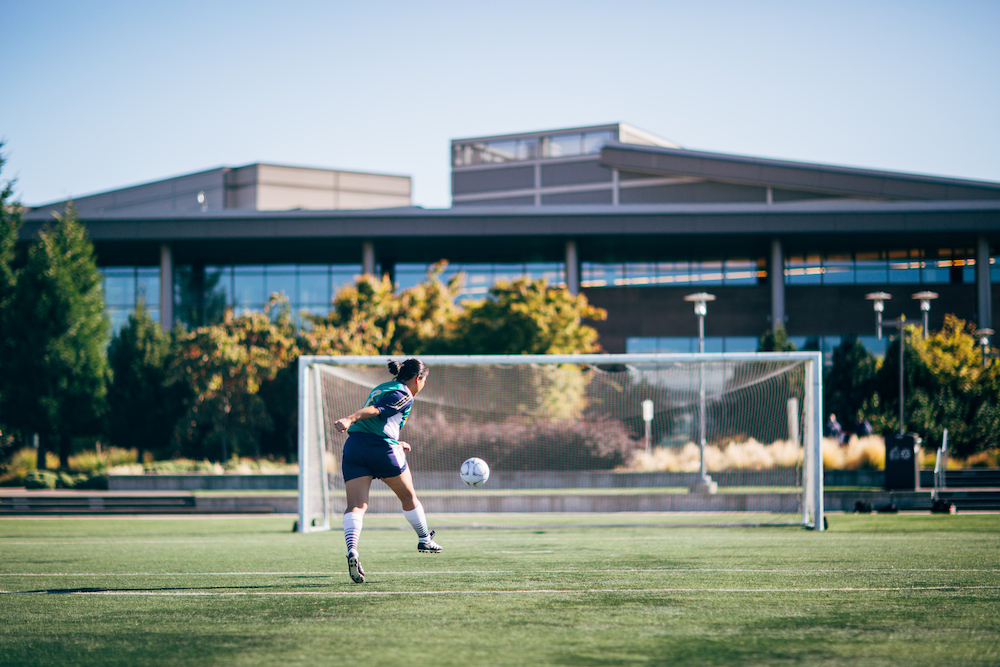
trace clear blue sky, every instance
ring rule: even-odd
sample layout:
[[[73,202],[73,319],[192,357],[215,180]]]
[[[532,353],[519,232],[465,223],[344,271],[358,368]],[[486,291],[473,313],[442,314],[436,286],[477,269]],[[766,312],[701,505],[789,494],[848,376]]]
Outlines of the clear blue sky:
[[[38,204],[210,168],[264,162],[412,175],[415,204],[435,208],[450,205],[448,141],[452,138],[624,121],[693,149],[987,180],[1000,181],[1000,1],[655,1],[362,2],[173,0],[169,2],[5,0],[0,5],[0,61],[3,65],[0,132],[8,162],[0,179],[17,178],[17,197],[25,204]]]

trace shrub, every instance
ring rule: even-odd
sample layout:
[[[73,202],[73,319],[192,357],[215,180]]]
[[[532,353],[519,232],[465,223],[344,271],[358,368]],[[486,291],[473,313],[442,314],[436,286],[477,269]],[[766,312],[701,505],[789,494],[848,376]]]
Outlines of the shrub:
[[[35,490],[46,489],[48,490],[56,488],[59,477],[56,473],[46,470],[32,470],[24,476],[24,485],[26,489],[37,489]]]
[[[611,469],[624,465],[639,445],[620,423],[612,420],[588,421],[576,420],[560,421],[511,419],[493,424],[451,423],[442,418],[423,419],[412,429],[414,448],[412,457],[416,465],[425,470],[450,470],[465,458],[476,456],[487,459],[494,470],[590,470]]]

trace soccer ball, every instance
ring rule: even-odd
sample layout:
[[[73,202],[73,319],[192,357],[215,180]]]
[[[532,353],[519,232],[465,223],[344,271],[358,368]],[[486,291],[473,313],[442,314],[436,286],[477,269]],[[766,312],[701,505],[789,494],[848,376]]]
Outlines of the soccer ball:
[[[488,479],[490,474],[490,470],[488,464],[480,458],[473,457],[465,461],[460,468],[460,476],[463,482],[468,485],[474,487],[483,485]]]

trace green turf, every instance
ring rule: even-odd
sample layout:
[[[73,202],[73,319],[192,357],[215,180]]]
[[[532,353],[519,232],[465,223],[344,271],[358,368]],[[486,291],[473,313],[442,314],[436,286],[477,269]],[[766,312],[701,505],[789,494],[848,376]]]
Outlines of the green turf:
[[[348,581],[340,532],[304,535],[290,533],[292,518],[0,519],[0,665],[664,665],[998,665],[1000,656],[1000,515],[831,515],[829,531],[818,533],[795,527],[743,527],[724,525],[743,519],[732,515],[609,515],[606,528],[593,526],[594,515],[432,516],[444,554],[417,555],[412,531],[399,529],[402,517],[369,516],[361,551],[370,582],[360,587]],[[489,522],[507,528],[468,529]]]

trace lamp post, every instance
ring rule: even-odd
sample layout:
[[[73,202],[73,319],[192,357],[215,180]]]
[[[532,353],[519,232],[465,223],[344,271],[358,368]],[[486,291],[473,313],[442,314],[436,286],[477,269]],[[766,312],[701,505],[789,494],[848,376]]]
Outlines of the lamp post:
[[[882,336],[882,314],[884,310],[884,301],[891,299],[891,295],[884,292],[874,292],[866,295],[865,298],[869,300],[873,301],[873,305],[876,316],[876,335],[878,340],[881,340]]]
[[[699,367],[699,435],[700,469],[699,480],[691,487],[691,491],[706,493],[716,493],[717,485],[707,473],[705,457],[706,437],[706,405],[705,372],[704,362],[700,362]],[[694,311],[698,318],[699,326],[699,353],[705,353],[705,343],[704,320],[707,313],[707,302],[715,300],[716,296],[702,292],[685,296],[685,301],[694,302]]]
[[[982,362],[984,369],[987,365],[987,359],[989,355],[987,351],[990,343],[990,337],[996,332],[989,328],[982,328],[984,329],[979,329],[974,332],[976,335],[980,337],[980,343],[982,350]]]
[[[928,338],[929,328],[929,320],[930,302],[938,297],[937,293],[929,291],[923,291],[912,294],[912,298],[920,300],[920,307],[922,312],[923,322],[923,334],[924,338]]]

